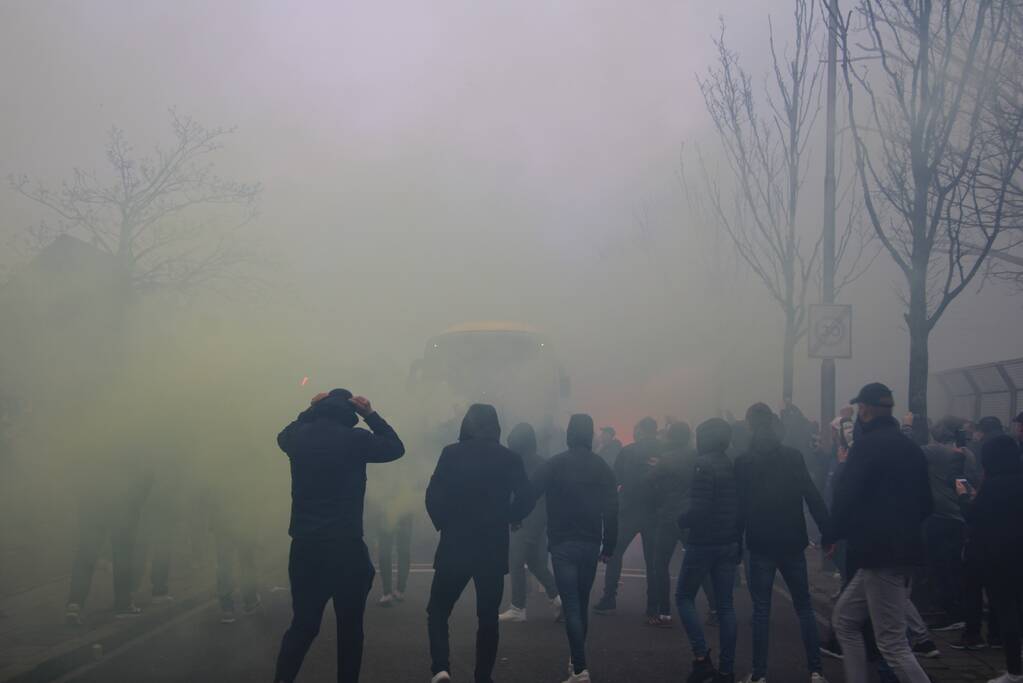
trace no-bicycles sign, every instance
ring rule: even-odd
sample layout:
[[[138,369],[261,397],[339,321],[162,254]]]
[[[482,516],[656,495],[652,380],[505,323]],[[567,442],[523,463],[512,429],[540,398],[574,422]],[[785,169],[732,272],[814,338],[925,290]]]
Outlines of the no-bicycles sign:
[[[827,359],[852,358],[852,337],[851,333],[852,311],[851,305],[830,305],[818,304],[809,306],[809,323],[808,332],[809,356],[813,358]]]

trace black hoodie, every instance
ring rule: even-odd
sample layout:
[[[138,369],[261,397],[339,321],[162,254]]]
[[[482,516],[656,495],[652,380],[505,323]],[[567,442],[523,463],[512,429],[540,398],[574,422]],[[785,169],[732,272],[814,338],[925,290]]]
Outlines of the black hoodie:
[[[538,445],[535,430],[527,423],[519,423],[510,433],[507,440],[507,447],[520,456],[523,462],[527,477],[532,477],[535,473],[547,460],[538,453]],[[547,524],[546,507],[543,499],[539,499],[531,513],[525,518],[519,531],[515,532],[516,536],[520,536],[533,541],[541,540]]]
[[[802,455],[797,449],[784,446],[778,436],[768,427],[753,432],[750,450],[736,459],[735,468],[741,514],[745,528],[745,543],[750,550],[769,557],[781,558],[804,552],[808,544],[804,507],[805,502],[819,528],[825,528],[828,522],[827,508],[819,492],[811,479]]]
[[[695,469],[697,454],[690,444],[692,436],[689,426],[684,423],[675,423],[668,429],[667,444],[660,460],[646,476],[645,485],[646,490],[645,497],[653,517],[659,523],[674,524],[680,515],[689,508],[690,490]]]
[[[568,541],[579,541],[602,544],[601,554],[609,556],[614,553],[617,536],[618,499],[614,474],[604,460],[592,452],[593,422],[588,415],[578,414],[570,419],[567,435],[568,450],[553,457],[534,475],[534,487],[538,496],[546,495],[548,516],[548,534],[551,546]]]
[[[965,496],[961,498],[969,532],[970,544],[989,570],[999,572],[1012,571],[1019,572],[1019,566],[1023,558],[1023,468],[1021,464],[1019,446],[1011,436],[999,435],[986,441],[982,453],[984,480],[971,504]]]
[[[521,522],[533,508],[533,498],[521,457],[499,443],[500,427],[496,411],[492,405],[474,404],[469,409],[462,423],[459,442],[444,448],[426,491],[426,505],[429,516],[441,536],[433,566],[439,571],[450,571],[481,575],[505,575],[508,570],[509,525]]]
[[[392,428],[376,412],[364,418],[373,433],[354,427],[359,419],[348,400],[352,395],[344,390],[333,390],[330,395],[305,411],[278,435],[278,445],[290,458],[292,478],[292,509],[289,533],[295,539],[346,540],[362,538],[367,463],[382,463],[396,460],[404,454],[404,446]]]

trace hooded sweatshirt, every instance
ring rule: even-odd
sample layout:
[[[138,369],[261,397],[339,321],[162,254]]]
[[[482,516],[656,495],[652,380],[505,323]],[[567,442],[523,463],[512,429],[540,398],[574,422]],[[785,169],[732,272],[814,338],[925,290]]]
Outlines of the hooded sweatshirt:
[[[567,541],[579,541],[602,545],[601,554],[609,556],[614,553],[617,536],[618,499],[614,474],[604,460],[592,452],[593,423],[589,415],[572,415],[569,423],[567,435],[568,450],[553,457],[536,472],[533,483],[537,496],[546,496],[548,517],[548,535],[551,547]]]
[[[356,427],[358,417],[348,400],[352,395],[344,390],[333,390],[328,397],[318,402],[302,413],[277,436],[278,446],[289,456],[292,478],[292,508],[289,534],[296,539],[331,540],[362,539],[367,463],[382,463],[396,460],[404,454],[404,445],[387,422],[375,412],[366,416],[365,421],[373,433]]]
[[[510,433],[507,440],[507,447],[521,457],[527,476],[531,478],[535,473],[547,460],[538,453],[538,445],[535,430],[527,423],[519,423]],[[521,529],[515,533],[519,536],[532,540],[539,540],[543,536],[547,522],[546,508],[544,500],[539,498],[532,512],[523,521]]]
[[[521,457],[499,443],[500,427],[496,411],[492,405],[474,404],[469,409],[462,423],[459,442],[444,448],[426,491],[426,506],[429,515],[440,536],[434,564],[436,571],[449,571],[480,575],[505,575],[508,571],[509,525],[521,522],[531,510],[534,501]]]
[[[802,455],[797,449],[784,446],[769,423],[754,429],[749,450],[734,461],[741,514],[744,524],[746,546],[753,552],[773,558],[783,558],[802,553],[808,545],[804,507],[805,502],[819,528],[824,528],[828,522],[828,512],[822,497],[811,479]]]
[[[667,436],[667,446],[658,464],[647,474],[645,483],[646,491],[645,497],[655,520],[659,523],[674,524],[680,515],[689,508],[690,490],[697,460],[697,452],[690,446],[691,438],[691,430],[686,423],[676,423],[669,428]]]
[[[741,526],[733,462],[726,452],[730,444],[731,428],[724,420],[715,418],[702,423],[697,429],[697,446],[698,456],[695,467],[689,509],[678,519],[678,525],[683,531],[688,529],[687,545],[723,545],[738,542],[741,535]]]

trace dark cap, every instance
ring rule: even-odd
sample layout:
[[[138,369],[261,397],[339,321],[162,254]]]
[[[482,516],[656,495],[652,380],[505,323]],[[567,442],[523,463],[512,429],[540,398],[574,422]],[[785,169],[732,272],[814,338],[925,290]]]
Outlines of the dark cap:
[[[889,408],[894,406],[894,401],[892,391],[885,385],[881,383],[871,383],[864,386],[860,391],[857,396],[850,401],[851,404],[863,404],[872,406]]]

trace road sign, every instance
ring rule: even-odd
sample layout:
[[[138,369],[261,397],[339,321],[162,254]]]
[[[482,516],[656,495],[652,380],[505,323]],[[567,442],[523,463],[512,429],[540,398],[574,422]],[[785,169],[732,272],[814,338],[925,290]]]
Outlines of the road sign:
[[[809,327],[808,331],[809,357],[826,359],[847,358],[852,358],[852,339],[851,335],[852,307],[848,305],[828,305],[821,304],[809,306]]]

